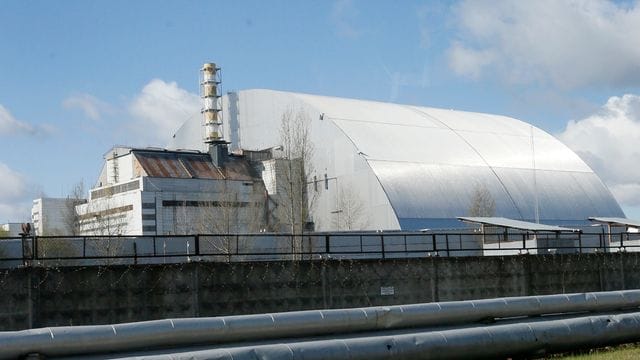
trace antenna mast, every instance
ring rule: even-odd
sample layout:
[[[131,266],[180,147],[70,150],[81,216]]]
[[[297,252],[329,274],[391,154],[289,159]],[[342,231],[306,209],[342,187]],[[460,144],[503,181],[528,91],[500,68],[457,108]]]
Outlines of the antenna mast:
[[[534,126],[530,125],[531,150],[532,156],[533,178],[534,191],[535,205],[535,222],[538,223],[540,222],[539,216],[539,199],[537,185],[536,163],[535,162],[535,151],[534,140],[533,127]]]

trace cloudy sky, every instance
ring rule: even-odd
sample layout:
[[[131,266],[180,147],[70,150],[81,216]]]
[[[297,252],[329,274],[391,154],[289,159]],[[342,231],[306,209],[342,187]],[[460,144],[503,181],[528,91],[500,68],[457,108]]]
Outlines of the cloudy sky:
[[[640,219],[640,78],[640,5],[635,1],[572,1],[550,0],[522,1],[379,1],[371,0],[301,1],[58,1],[7,0],[0,2],[0,222],[28,221],[32,199],[39,196],[65,197],[80,180],[90,186],[96,181],[104,153],[117,144],[137,146],[163,146],[183,121],[199,115],[198,70],[203,62],[214,61],[223,68],[223,91],[262,88],[421,105],[507,115],[527,121],[558,137],[576,152],[601,176],[631,218]]]

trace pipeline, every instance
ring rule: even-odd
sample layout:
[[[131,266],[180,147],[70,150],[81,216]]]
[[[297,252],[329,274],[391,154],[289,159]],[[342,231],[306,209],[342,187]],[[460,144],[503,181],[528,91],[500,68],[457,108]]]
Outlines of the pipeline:
[[[130,359],[171,359],[214,360],[218,359],[231,360],[265,360],[269,359],[300,360],[347,359],[354,360],[401,359],[490,359],[520,356],[535,356],[581,348],[636,341],[640,338],[640,313],[635,313],[580,317],[564,319],[456,329],[441,331],[421,331],[399,334],[379,334],[371,336],[352,337],[311,341],[291,341],[272,344],[256,344],[195,351],[175,349],[167,353],[140,353],[133,356],[117,357],[121,360]]]
[[[79,354],[88,354],[204,344],[220,344],[238,341],[259,341],[271,339],[293,338],[331,334],[343,334],[423,327],[474,323],[496,319],[554,314],[610,311],[640,308],[640,290],[503,298],[477,300],[332,310],[319,310],[206,318],[171,319],[110,325],[55,327],[9,332],[0,332],[0,359],[8,359],[34,353],[50,356],[67,356]]]

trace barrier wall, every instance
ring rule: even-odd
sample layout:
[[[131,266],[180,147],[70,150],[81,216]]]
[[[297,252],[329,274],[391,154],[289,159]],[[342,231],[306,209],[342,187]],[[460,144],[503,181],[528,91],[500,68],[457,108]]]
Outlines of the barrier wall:
[[[501,297],[634,289],[640,288],[640,274],[636,270],[640,264],[640,253],[601,253],[597,254],[574,254],[506,256],[502,257],[436,257],[401,259],[336,260],[220,263],[200,263],[44,268],[19,268],[0,271],[0,330],[16,330],[49,326],[107,324],[168,318],[212,316],[330,308],[345,308]]]

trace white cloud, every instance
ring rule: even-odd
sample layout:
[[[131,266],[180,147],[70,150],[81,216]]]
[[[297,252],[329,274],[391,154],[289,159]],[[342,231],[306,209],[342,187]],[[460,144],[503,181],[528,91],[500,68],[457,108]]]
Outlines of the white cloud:
[[[8,167],[6,164],[0,163],[0,179],[2,179],[2,186],[0,186],[0,222],[11,221],[11,222],[20,221],[25,221],[29,219],[31,198],[26,185],[27,181],[26,177]]]
[[[449,65],[456,74],[466,76],[474,79],[478,79],[485,68],[494,62],[495,58],[494,52],[490,50],[477,50],[466,48],[463,44],[456,42],[449,48],[449,54],[450,60]]]
[[[0,136],[4,135],[25,134],[32,135],[37,132],[35,128],[31,125],[27,123],[17,120],[5,107],[0,104]]]
[[[2,179],[2,186],[0,186],[0,201],[10,200],[20,198],[25,192],[25,180],[24,176],[13,170],[6,165],[0,162],[0,179]]]
[[[563,88],[573,88],[592,85],[620,86],[640,84],[640,73],[638,66],[640,62],[640,7],[635,2],[631,5],[597,0],[540,0],[534,1],[493,0],[489,1],[463,1],[454,8],[459,35],[448,50],[449,66],[457,74],[474,78],[481,75],[500,76],[505,82],[516,83],[538,82],[550,83]]]
[[[611,97],[599,111],[581,120],[569,122],[564,132],[558,135],[561,140],[583,158],[605,182],[621,205],[640,206],[640,167],[637,162],[640,158],[640,96],[627,94],[621,97]]]
[[[95,97],[91,95],[87,94],[77,94],[69,97],[64,100],[62,104],[64,108],[71,109],[79,109],[89,118],[93,120],[101,120],[101,114],[105,112],[111,112],[111,106]]]
[[[168,82],[158,79],[154,79],[148,83],[134,99],[129,107],[129,111],[134,118],[133,128],[141,140],[157,145],[166,143],[170,137],[181,124],[188,119],[199,114],[201,104],[199,96],[181,88],[174,82]]]

